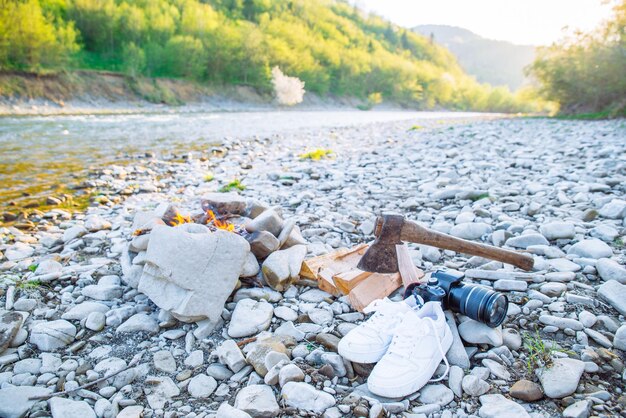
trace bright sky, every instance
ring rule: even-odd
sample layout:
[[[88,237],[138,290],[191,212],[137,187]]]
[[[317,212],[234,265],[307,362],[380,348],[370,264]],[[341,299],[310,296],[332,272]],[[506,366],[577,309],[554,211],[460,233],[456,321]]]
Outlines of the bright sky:
[[[466,28],[486,38],[509,41],[520,44],[545,45],[557,40],[563,36],[562,28],[591,30],[610,15],[611,5],[601,0],[353,0],[363,9],[375,12],[404,27],[411,27],[422,24],[442,24]]]

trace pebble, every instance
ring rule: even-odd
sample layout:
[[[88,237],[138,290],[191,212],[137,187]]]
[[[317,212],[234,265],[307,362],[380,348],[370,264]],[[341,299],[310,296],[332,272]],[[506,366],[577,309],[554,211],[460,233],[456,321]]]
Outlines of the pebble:
[[[594,259],[609,258],[613,255],[611,248],[604,242],[597,239],[593,238],[580,241],[569,248],[568,254],[575,255],[582,257]]]
[[[200,399],[208,398],[214,392],[217,387],[217,381],[212,377],[204,374],[200,374],[191,378],[191,379],[187,387],[188,392],[195,398]]]
[[[497,347],[501,346],[503,342],[502,332],[500,327],[496,328],[491,328],[485,324],[470,319],[462,323],[458,326],[458,330],[461,337],[466,342],[474,344],[488,344]]]
[[[273,315],[273,306],[269,303],[265,301],[256,301],[252,299],[243,299],[238,302],[232,315],[230,323],[228,327],[228,335],[233,338],[237,338],[250,336],[256,334],[269,328],[270,322]]]
[[[264,385],[251,385],[241,389],[237,394],[235,400],[234,407],[247,413],[253,417],[259,417],[268,418],[275,417],[280,413],[280,408],[275,398],[270,386]]]
[[[420,395],[419,399],[421,403],[430,404],[437,404],[441,406],[445,406],[454,400],[454,392],[449,388],[442,384],[428,384],[419,391]]]
[[[540,369],[536,371],[542,386],[544,394],[551,398],[563,398],[575,392],[585,367],[583,361],[567,358],[559,358],[554,360],[552,365],[546,368]]]
[[[484,395],[479,398],[482,405],[478,412],[481,418],[499,418],[503,417],[512,418],[530,418],[530,416],[523,407],[515,402],[510,400],[499,394],[494,394],[490,395]]]
[[[299,410],[303,410],[314,413],[320,414],[330,407],[334,406],[336,402],[334,397],[330,394],[316,389],[312,386],[303,382],[287,382],[282,388],[281,393],[281,397],[286,404]]]
[[[520,380],[511,386],[510,395],[514,398],[529,402],[533,402],[543,398],[543,393],[541,387],[536,383],[526,380]]]
[[[598,274],[604,281],[615,280],[622,284],[626,284],[626,269],[615,261],[608,258],[602,258],[597,261],[596,267]]]

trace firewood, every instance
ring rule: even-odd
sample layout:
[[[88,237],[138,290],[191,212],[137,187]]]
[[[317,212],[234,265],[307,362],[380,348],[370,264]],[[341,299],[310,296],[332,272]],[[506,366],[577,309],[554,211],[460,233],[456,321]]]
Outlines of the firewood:
[[[407,244],[401,244],[396,246],[396,250],[398,262],[398,267],[402,282],[405,287],[413,283],[419,282],[424,276],[424,272],[416,267],[411,258]]]
[[[335,251],[321,256],[314,257],[303,262],[300,273],[299,273],[301,277],[312,279],[318,279],[318,275],[321,270],[327,268],[333,270],[337,273],[349,270],[355,267],[358,262],[367,249],[367,244],[361,244],[350,249],[344,248]]]
[[[381,299],[388,296],[402,285],[402,281],[399,273],[385,274],[373,273],[352,290],[347,296],[352,307],[360,312],[373,301],[377,299]]]
[[[358,269],[354,269],[348,271],[336,274],[332,277],[334,284],[337,289],[341,294],[346,295],[354,288],[373,273],[365,271]]]
[[[340,296],[341,294],[336,287],[332,277],[335,272],[331,269],[325,268],[320,270],[318,274],[317,283],[318,288],[334,296]]]

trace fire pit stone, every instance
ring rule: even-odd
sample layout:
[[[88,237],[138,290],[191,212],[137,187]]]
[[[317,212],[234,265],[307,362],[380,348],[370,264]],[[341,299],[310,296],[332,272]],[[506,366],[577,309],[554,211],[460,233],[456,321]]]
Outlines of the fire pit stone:
[[[145,294],[158,306],[168,311],[175,317],[183,321],[196,321],[208,318],[214,320],[221,314],[225,302],[235,288],[244,266],[250,246],[245,239],[237,234],[219,230],[212,232],[205,226],[198,224],[184,224],[176,227],[157,226],[152,230],[143,273],[139,282],[138,290]]]
[[[263,264],[262,269],[264,279],[272,289],[279,291],[284,291],[298,278],[302,263],[307,253],[307,249],[305,245],[297,245],[288,249],[276,251],[269,255]]]

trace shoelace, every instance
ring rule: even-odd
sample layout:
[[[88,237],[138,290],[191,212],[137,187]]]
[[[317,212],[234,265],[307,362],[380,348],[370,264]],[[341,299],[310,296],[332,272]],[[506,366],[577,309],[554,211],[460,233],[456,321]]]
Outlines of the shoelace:
[[[363,309],[363,313],[368,314],[374,312],[373,316],[362,324],[362,329],[367,332],[377,336],[381,331],[386,332],[391,331],[387,329],[381,329],[382,323],[387,321],[388,317],[392,315],[398,315],[398,312],[393,312],[389,301],[381,299],[378,299],[368,305],[367,307]],[[390,312],[385,312],[387,308]]]
[[[420,327],[410,328],[410,332],[403,332],[399,334],[397,339],[396,337],[388,351],[401,357],[407,357],[402,353],[407,353],[417,338],[427,335],[428,331],[427,326],[425,325]],[[432,382],[437,382],[443,380],[449,372],[450,367],[441,343],[441,340],[436,326],[433,319],[429,317],[426,317],[421,319],[426,322],[427,325],[429,323],[433,330],[437,341],[437,345],[440,353],[446,366],[446,369],[443,375],[438,378],[429,380]]]

